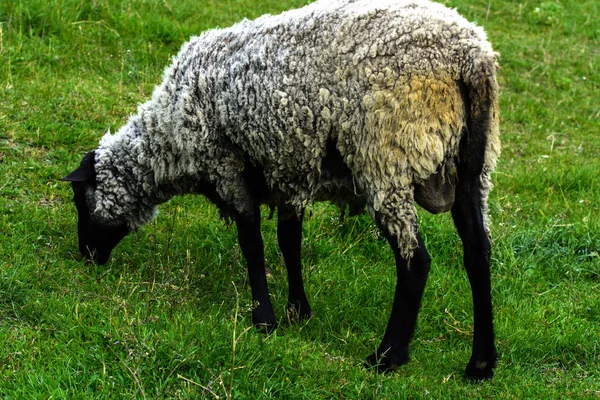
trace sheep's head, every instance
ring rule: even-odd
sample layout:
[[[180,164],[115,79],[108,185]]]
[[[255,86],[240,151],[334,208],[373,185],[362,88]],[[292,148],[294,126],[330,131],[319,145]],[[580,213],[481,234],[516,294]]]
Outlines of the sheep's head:
[[[99,264],[103,264],[107,262],[114,247],[129,233],[130,229],[126,223],[110,225],[95,220],[90,209],[90,204],[93,204],[93,198],[96,187],[96,173],[94,165],[94,152],[92,151],[85,155],[79,167],[62,180],[71,182],[74,194],[74,200],[78,213],[78,235],[79,249],[82,255],[91,260]]]

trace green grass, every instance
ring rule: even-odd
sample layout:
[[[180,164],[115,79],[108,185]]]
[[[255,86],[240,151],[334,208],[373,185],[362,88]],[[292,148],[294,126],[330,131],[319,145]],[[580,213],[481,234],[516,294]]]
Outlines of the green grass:
[[[263,336],[251,330],[249,288],[235,230],[218,219],[216,208],[199,197],[179,197],[164,205],[157,220],[120,243],[108,265],[100,267],[80,262],[76,241],[76,217],[69,186],[57,180],[73,169],[110,126],[114,132],[159,83],[163,68],[187,38],[206,29],[302,5],[304,1],[93,0],[10,0],[0,2],[0,394],[5,398],[352,398],[600,398],[600,168],[599,109],[600,4],[594,0],[530,1],[453,0],[445,2],[485,28],[500,57],[503,152],[490,202],[494,239],[492,275],[500,363],[494,380],[476,385],[465,382],[461,375],[470,353],[472,322],[470,292],[461,259],[461,247],[448,215],[432,216],[422,212],[420,223],[433,263],[412,348],[412,361],[394,374],[379,375],[363,370],[361,361],[378,346],[390,311],[395,276],[392,253],[366,216],[349,219],[341,226],[334,207],[315,204],[305,224],[303,248],[306,284],[315,315],[307,324],[291,325],[283,318],[287,294],[285,270],[277,248],[274,221],[264,221],[267,262],[272,268],[271,293],[281,324],[275,335]]]

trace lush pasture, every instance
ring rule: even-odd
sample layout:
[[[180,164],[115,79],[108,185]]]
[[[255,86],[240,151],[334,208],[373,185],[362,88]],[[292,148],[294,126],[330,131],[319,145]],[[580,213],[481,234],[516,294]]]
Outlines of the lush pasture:
[[[267,260],[272,270],[271,290],[281,327],[269,337],[250,329],[250,291],[234,228],[219,221],[215,207],[198,197],[177,198],[162,207],[158,220],[125,239],[105,267],[84,264],[77,252],[75,211],[68,185],[57,180],[73,169],[107,129],[116,130],[152,92],[170,58],[189,36],[207,29],[302,5],[306,1],[110,0],[5,0],[0,3],[0,395],[6,398],[404,398],[600,398],[600,61],[600,4],[594,0],[511,1],[507,0],[454,0],[445,2],[485,27],[500,57],[503,154],[497,170],[491,202],[494,240],[492,274],[500,362],[494,380],[475,385],[465,381],[461,374],[470,354],[472,319],[470,292],[462,265],[461,246],[448,215],[431,216],[421,211],[420,222],[433,262],[412,349],[412,361],[394,374],[378,375],[361,368],[363,359],[379,345],[391,307],[395,275],[392,252],[366,216],[339,221],[337,209],[320,203],[312,207],[304,228],[303,254],[307,289],[316,316],[306,323],[291,326],[285,318],[286,274],[276,243],[274,221],[264,221]]]

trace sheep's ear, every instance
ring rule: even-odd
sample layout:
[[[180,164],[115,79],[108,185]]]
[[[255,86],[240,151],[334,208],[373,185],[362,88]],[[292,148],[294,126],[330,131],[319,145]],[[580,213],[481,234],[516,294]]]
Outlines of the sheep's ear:
[[[61,179],[62,181],[73,182],[87,182],[91,181],[95,179],[94,156],[94,151],[93,151],[86,154],[82,160],[80,166],[75,170],[69,174],[65,177]]]

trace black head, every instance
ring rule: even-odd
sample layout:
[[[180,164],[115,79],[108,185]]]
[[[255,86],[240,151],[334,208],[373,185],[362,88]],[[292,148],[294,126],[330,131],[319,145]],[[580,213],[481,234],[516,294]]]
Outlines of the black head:
[[[79,167],[61,180],[71,182],[74,193],[74,200],[78,213],[78,233],[79,249],[82,255],[98,264],[103,264],[107,262],[114,247],[129,233],[130,229],[126,223],[111,225],[100,223],[92,218],[89,206],[89,199],[93,197],[93,194],[96,189],[96,172],[94,166],[94,151],[85,154]]]

